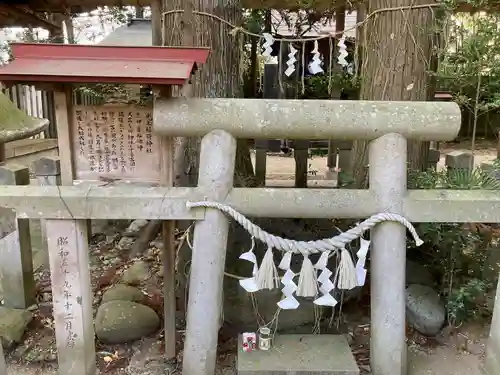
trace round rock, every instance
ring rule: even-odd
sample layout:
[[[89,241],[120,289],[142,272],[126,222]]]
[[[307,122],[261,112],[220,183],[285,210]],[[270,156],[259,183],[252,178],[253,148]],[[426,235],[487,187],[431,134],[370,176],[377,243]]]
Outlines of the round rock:
[[[141,291],[134,287],[128,285],[122,284],[118,284],[111,287],[104,292],[101,303],[112,301],[125,301],[136,302],[140,303],[143,299],[143,295]]]
[[[134,263],[127,269],[124,272],[121,278],[121,282],[128,284],[138,284],[143,282],[147,280],[151,277],[149,265],[145,261],[139,260]]]
[[[416,330],[426,335],[434,335],[438,333],[444,324],[445,318],[445,307],[436,291],[429,287],[424,285],[412,284],[406,290],[406,313],[408,321]]]
[[[27,328],[28,324],[32,321],[33,315],[30,311],[18,309],[12,309],[4,307],[0,307],[0,344],[3,344],[3,348],[10,348],[14,344],[22,341],[22,337]]]
[[[98,309],[95,320],[95,330],[97,338],[105,343],[112,344],[117,344],[130,342],[152,334],[160,327],[160,321],[155,311],[148,307],[134,302],[126,301],[110,301],[101,305]]]

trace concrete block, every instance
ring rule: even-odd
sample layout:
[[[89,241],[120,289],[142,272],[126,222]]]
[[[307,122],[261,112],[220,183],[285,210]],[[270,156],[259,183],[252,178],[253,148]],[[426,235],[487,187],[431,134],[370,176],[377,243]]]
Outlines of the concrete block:
[[[251,352],[243,352],[241,345],[241,337],[240,335],[237,362],[237,375],[282,375],[286,374],[301,375],[359,375],[359,370],[346,339],[343,335],[315,335],[311,334],[301,335],[294,334],[292,335],[276,335],[272,343],[271,350],[267,351],[258,350]]]
[[[59,157],[44,157],[37,160],[32,164],[32,168],[37,176],[55,176],[60,175],[61,172],[60,161]]]
[[[474,164],[474,157],[471,153],[463,151],[454,151],[447,154],[445,159],[447,167],[451,168],[460,169],[472,169]]]

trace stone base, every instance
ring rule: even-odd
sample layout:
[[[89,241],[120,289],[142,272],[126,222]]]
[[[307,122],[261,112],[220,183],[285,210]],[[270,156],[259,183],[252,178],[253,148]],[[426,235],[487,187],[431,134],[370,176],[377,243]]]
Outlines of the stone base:
[[[490,336],[486,349],[486,353],[484,362],[483,367],[483,372],[487,375],[496,375],[500,374],[500,359],[497,353],[500,352],[500,350],[496,350],[497,348],[494,342]]]
[[[252,352],[243,352],[241,345],[241,335],[239,339],[237,363],[237,375],[282,375],[286,374],[301,375],[359,375],[359,370],[345,337],[341,335],[294,335],[276,335],[270,351],[257,350]]]

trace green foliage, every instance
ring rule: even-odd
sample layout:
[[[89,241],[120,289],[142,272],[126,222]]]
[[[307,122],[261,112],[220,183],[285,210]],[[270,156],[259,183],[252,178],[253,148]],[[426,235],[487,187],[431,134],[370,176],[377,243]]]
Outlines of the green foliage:
[[[465,284],[453,289],[451,293],[448,297],[447,305],[448,315],[448,319],[455,324],[459,323],[471,318],[479,316],[482,311],[481,310],[480,302],[490,286],[487,282],[476,278],[472,278],[465,283]]]
[[[357,91],[360,86],[360,82],[359,78],[345,72],[334,72],[330,74],[326,73],[306,77],[304,81],[304,92],[300,98],[315,99],[326,99],[331,98],[330,91],[335,90],[341,91],[345,96],[356,97],[357,95]]]
[[[479,231],[459,223],[420,223],[415,226],[424,241],[424,245],[416,247],[410,243],[408,253],[409,258],[420,263],[425,264],[438,281],[438,287],[441,291],[446,301],[449,323],[455,325],[477,316],[484,311],[480,302],[486,291],[492,287],[490,280],[483,280],[484,265],[486,260],[485,248],[489,240]],[[442,171],[430,170],[423,172],[410,172],[408,186],[412,189],[439,189],[470,190],[477,189],[500,190],[500,183],[491,174],[478,168],[471,170],[460,170]]]
[[[447,28],[449,33],[447,44],[444,48],[438,74],[438,88],[452,92],[457,103],[470,109],[475,109],[477,100],[477,110],[479,114],[500,107],[500,33],[498,27],[500,16],[496,13],[490,14],[462,15],[449,24]]]

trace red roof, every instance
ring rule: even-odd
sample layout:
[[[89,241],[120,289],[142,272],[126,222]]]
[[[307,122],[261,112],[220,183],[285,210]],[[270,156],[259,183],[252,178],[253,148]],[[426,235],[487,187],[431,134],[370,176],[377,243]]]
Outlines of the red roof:
[[[12,43],[11,47],[14,60],[8,64],[0,67],[0,81],[7,82],[28,82],[91,83],[126,83],[172,85],[182,85],[188,82],[198,64],[206,63],[210,49],[204,48],[143,47],[79,45],[59,44],[44,44]]]

